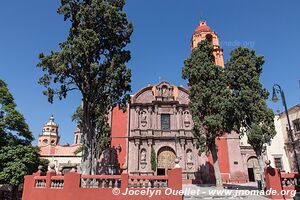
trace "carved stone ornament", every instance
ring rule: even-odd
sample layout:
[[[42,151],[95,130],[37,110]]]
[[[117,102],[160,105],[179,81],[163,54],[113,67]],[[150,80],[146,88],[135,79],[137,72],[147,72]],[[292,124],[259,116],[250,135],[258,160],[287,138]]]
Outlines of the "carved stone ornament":
[[[187,159],[187,167],[188,169],[192,169],[194,164],[193,161],[193,155],[191,150],[189,150],[191,149],[187,150],[187,156],[186,154],[187,158],[186,161]]]
[[[146,159],[146,155],[147,153],[145,149],[142,149],[141,151],[140,160],[141,168],[144,169],[145,169],[147,164]]]
[[[185,127],[189,127],[191,122],[190,118],[189,111],[184,111],[183,116],[184,114],[184,123]]]
[[[141,123],[142,127],[145,127],[147,124],[147,115],[146,111],[143,110],[141,113]]]

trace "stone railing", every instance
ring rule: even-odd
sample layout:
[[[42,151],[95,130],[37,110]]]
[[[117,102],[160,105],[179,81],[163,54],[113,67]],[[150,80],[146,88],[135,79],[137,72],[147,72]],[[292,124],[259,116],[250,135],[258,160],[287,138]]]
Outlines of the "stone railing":
[[[281,173],[281,181],[282,187],[300,187],[300,177],[298,173]]]
[[[119,175],[82,175],[81,178],[81,188],[120,188],[121,186],[121,176]]]
[[[129,182],[128,187],[131,188],[164,188],[168,187],[168,176],[129,176]]]
[[[32,175],[25,176],[24,186],[22,200],[29,200],[52,199],[70,199],[74,200],[89,199],[104,199],[127,200],[129,197],[125,195],[128,190],[133,190],[135,194],[138,193],[144,193],[148,190],[159,190],[159,196],[151,197],[152,200],[182,200],[182,196],[179,192],[173,195],[166,195],[164,191],[167,189],[177,190],[176,191],[182,190],[182,168],[176,168],[168,171],[168,176],[130,176],[125,172],[120,175],[83,175],[76,172],[76,166],[70,172],[63,174],[54,170],[55,166],[51,165],[51,170],[46,173],[42,173],[40,170]],[[130,196],[130,199],[135,200],[145,200],[150,198],[146,195],[137,195],[135,196]]]
[[[46,177],[40,176],[34,178],[35,182],[35,188],[45,188],[46,186]]]
[[[276,194],[270,194],[269,197],[271,199],[293,199],[292,192],[292,191],[296,192],[300,192],[300,177],[298,173],[284,173],[280,172],[280,170],[276,168],[272,168],[270,165],[270,161],[267,161],[267,166],[264,173],[265,175],[266,185],[266,189],[269,190],[271,189],[276,191]]]
[[[64,187],[64,177],[62,176],[52,176],[51,179],[51,188],[60,189]]]

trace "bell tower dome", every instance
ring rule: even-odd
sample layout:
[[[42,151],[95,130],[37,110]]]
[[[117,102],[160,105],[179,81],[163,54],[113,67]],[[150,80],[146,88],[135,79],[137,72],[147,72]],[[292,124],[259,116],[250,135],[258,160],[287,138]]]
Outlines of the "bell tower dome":
[[[49,120],[44,126],[42,130],[42,134],[39,135],[38,146],[45,146],[50,145],[55,146],[57,145],[59,141],[58,130],[58,125],[54,122],[54,118],[52,115]]]
[[[206,23],[204,20],[200,22],[198,26],[194,32],[192,36],[191,42],[191,46],[192,50],[196,48],[197,47],[199,42],[206,39],[210,42],[213,47],[214,51],[213,52],[215,59],[215,64],[220,66],[224,68],[223,50],[220,46],[219,43],[219,39],[217,33],[212,30]]]

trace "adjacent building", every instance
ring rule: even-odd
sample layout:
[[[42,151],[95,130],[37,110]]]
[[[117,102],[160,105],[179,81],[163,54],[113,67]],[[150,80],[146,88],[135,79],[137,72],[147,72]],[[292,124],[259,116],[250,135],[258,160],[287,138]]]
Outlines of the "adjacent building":
[[[63,145],[59,144],[60,137],[58,133],[59,128],[58,124],[56,124],[53,116],[51,116],[48,122],[42,127],[42,132],[39,136],[38,141],[38,146],[40,149],[40,155],[41,157],[49,160],[49,162],[55,164],[56,169],[64,168],[69,166],[72,164],[81,164],[81,152],[78,151],[81,146],[81,136],[82,134],[79,128],[76,128],[74,132],[74,143],[70,145],[71,144],[65,144]]]

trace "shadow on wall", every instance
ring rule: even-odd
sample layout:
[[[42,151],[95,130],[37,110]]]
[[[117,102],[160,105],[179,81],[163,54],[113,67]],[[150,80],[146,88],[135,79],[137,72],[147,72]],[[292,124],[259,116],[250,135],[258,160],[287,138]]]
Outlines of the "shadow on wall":
[[[205,164],[203,164],[199,167],[197,173],[196,171],[196,176],[194,182],[193,180],[193,184],[215,184],[216,182],[215,178],[213,165],[210,162],[206,161]]]
[[[104,150],[100,157],[100,158],[97,162],[97,174],[104,175],[119,175],[120,173],[120,169],[118,161],[118,154],[116,149],[114,148],[106,148],[108,149]]]

